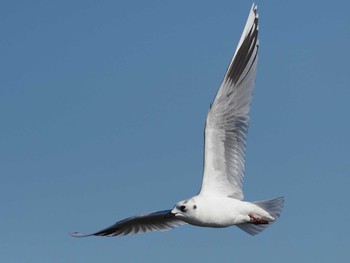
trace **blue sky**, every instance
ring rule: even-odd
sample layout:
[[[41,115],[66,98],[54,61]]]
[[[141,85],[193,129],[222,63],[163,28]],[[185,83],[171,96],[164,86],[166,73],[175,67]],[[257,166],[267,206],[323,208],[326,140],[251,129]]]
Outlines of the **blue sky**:
[[[252,237],[237,228],[211,229],[184,226],[166,233],[154,233],[124,237],[75,239],[66,234],[72,231],[94,231],[112,224],[116,221],[135,214],[171,208],[175,203],[198,192],[202,177],[203,131],[207,110],[220,84],[244,26],[252,2],[248,1],[2,1],[0,5],[0,121],[0,200],[0,260],[5,262],[204,262],[345,262],[349,257],[349,211],[350,159],[349,88],[350,32],[349,1],[257,1],[260,18],[260,52],[256,88],[252,106],[246,158],[245,199],[253,201],[285,195],[286,203],[280,220],[258,236]]]

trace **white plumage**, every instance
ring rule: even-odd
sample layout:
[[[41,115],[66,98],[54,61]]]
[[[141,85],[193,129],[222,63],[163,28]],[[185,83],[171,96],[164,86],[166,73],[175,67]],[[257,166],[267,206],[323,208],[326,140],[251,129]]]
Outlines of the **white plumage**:
[[[246,24],[236,50],[227,70],[223,81],[209,110],[206,122],[205,134],[204,174],[200,193],[192,198],[178,202],[173,209],[135,216],[122,220],[107,228],[91,234],[84,234],[77,232],[71,234],[76,237],[94,236],[112,236],[142,233],[153,231],[165,231],[187,223],[198,226],[209,227],[226,227],[235,225],[252,235],[259,233],[272,223],[279,217],[284,201],[282,197],[266,201],[250,202],[242,201],[243,197],[242,186],[244,175],[244,166],[246,143],[249,120],[249,111],[253,93],[258,57],[258,20],[257,7],[253,4]]]

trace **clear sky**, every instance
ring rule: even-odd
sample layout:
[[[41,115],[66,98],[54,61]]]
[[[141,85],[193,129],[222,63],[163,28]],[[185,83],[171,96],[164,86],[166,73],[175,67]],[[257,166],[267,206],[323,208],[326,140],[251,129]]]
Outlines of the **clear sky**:
[[[251,201],[285,196],[286,202],[280,220],[259,235],[252,237],[237,228],[211,229],[184,226],[166,233],[152,233],[125,237],[76,239],[67,234],[72,231],[90,232],[109,226],[116,221],[135,214],[171,208],[178,201],[198,193],[202,177],[203,131],[206,114],[237,44],[251,6],[252,1],[111,1],[5,1],[0,4],[0,222],[0,262],[19,262],[225,262],[344,262],[350,258],[349,220],[350,150],[350,102],[350,30],[349,1],[257,1],[260,18],[260,51],[256,87],[252,107],[246,159],[245,198]]]

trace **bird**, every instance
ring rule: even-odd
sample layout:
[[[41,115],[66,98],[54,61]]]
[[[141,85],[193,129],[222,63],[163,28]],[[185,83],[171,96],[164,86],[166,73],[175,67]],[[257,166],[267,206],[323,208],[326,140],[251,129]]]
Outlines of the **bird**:
[[[204,168],[201,188],[198,194],[188,199],[180,201],[171,209],[133,216],[117,222],[111,226],[96,232],[89,234],[78,232],[69,233],[75,237],[102,236],[112,237],[157,231],[166,231],[185,224],[202,227],[223,228],[231,226],[236,226],[251,235],[256,235],[268,227],[278,219],[284,204],[284,196],[268,200],[251,202],[243,201],[243,194],[242,187],[244,176],[245,157],[250,105],[252,100],[257,67],[259,43],[258,36],[259,29],[258,24],[259,18],[256,5],[252,4],[246,24],[233,56],[225,74],[224,78],[210,107],[206,118],[204,136]]]

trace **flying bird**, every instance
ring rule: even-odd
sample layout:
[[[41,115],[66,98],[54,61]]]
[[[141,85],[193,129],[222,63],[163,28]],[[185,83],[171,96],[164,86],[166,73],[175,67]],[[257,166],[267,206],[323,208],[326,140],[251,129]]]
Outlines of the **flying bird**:
[[[252,100],[258,57],[258,19],[257,6],[253,4],[244,29],[235,52],[227,70],[222,83],[210,107],[207,117],[205,127],[204,171],[201,189],[197,195],[177,203],[173,209],[138,215],[124,219],[105,229],[89,234],[75,232],[70,234],[75,237],[100,236],[121,236],[156,231],[165,231],[186,224],[203,227],[223,228],[235,225],[251,235],[256,235],[274,222],[279,218],[285,199],[281,197],[269,200],[252,202],[243,201],[242,185],[244,176],[244,170],[245,154],[249,117],[250,104]]]

